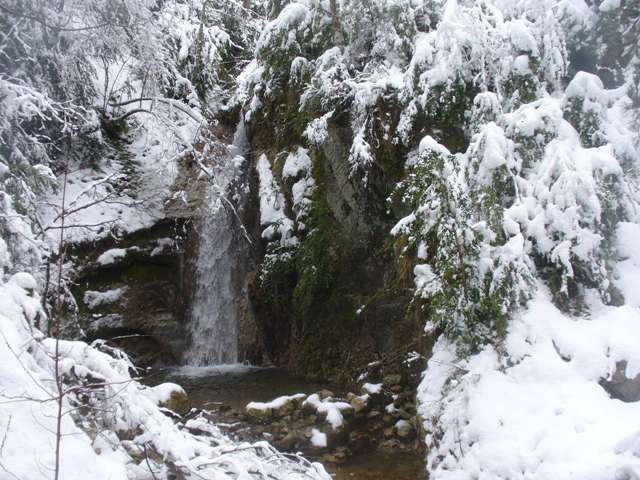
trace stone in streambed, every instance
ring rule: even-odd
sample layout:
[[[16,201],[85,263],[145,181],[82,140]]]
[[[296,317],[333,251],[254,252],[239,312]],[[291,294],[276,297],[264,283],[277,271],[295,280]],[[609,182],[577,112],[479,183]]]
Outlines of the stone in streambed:
[[[246,411],[246,415],[249,422],[254,423],[266,423],[272,420],[272,408],[258,408],[247,406]]]
[[[246,413],[249,420],[256,423],[264,423],[268,422],[272,419],[278,419],[290,415],[295,411],[300,408],[302,401],[306,398],[306,394],[297,394],[289,396],[281,396],[269,402],[250,402],[246,407]]]
[[[367,397],[365,395],[361,396],[357,396],[353,395],[353,396],[350,400],[350,404],[353,409],[355,415],[362,413],[366,409],[367,405]]]
[[[147,396],[156,402],[156,404],[161,407],[172,411],[180,415],[186,415],[191,410],[191,402],[187,394],[181,386],[171,383],[164,383],[151,388],[147,392]]]
[[[404,420],[400,420],[393,426],[399,438],[408,439],[412,438],[415,432],[410,422]]]
[[[391,374],[389,375],[385,375],[383,378],[383,384],[390,387],[396,386],[402,384],[402,376],[399,374]]]

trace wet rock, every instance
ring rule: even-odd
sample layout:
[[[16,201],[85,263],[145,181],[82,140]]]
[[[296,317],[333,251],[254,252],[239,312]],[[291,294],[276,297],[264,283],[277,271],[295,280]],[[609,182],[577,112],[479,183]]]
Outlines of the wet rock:
[[[174,242],[176,224],[174,220],[164,219],[152,226],[115,239],[110,237],[94,242],[74,245],[70,255],[76,265],[71,289],[78,307],[78,323],[90,341],[99,338],[104,339],[126,351],[138,366],[155,367],[176,364],[184,349],[184,323],[185,307],[184,262],[179,249],[165,247],[170,242]]]
[[[306,396],[304,395],[296,395],[290,397],[280,405],[273,408],[273,415],[276,417],[282,417],[287,416],[291,414],[300,408]]]
[[[353,409],[354,413],[357,415],[361,413],[366,409],[367,405],[367,403],[364,396],[356,396],[354,394],[350,401],[350,404]]]
[[[404,409],[399,409],[397,413],[400,418],[406,420],[410,420],[413,416],[413,414]]]
[[[378,445],[378,449],[383,451],[390,452],[396,452],[405,448],[401,442],[397,439],[387,439],[382,442]]]
[[[287,451],[294,451],[303,449],[303,447],[308,446],[309,442],[306,437],[304,432],[295,431],[287,433],[281,440],[280,439],[277,443],[278,448]]]
[[[394,386],[401,385],[402,381],[402,376],[399,374],[392,374],[390,375],[385,375],[383,378],[383,384],[384,384],[390,387]]]
[[[290,415],[299,408],[306,397],[304,394],[297,394],[295,395],[279,397],[270,402],[250,402],[246,407],[246,413],[250,421],[261,423],[265,423],[273,419],[281,419]]]
[[[252,423],[268,423],[272,418],[272,408],[265,408],[251,407],[247,406],[246,411],[246,416],[248,421]]]
[[[333,392],[327,389],[323,389],[317,392],[317,393],[320,398],[323,399],[331,398],[335,396]]]
[[[392,424],[396,421],[395,420],[394,416],[391,415],[387,413],[383,415],[382,419],[385,424]]]
[[[350,433],[348,439],[348,444],[353,451],[362,451],[370,449],[375,442],[373,438],[366,432],[359,430],[355,430]]]
[[[324,455],[321,457],[323,462],[340,464],[346,462],[348,458],[351,454],[351,451],[346,447],[338,447],[333,451]]]
[[[330,426],[325,424],[320,427],[320,432],[326,435],[327,448],[336,448],[347,444],[349,440],[349,427],[347,424],[343,424],[340,428],[334,429]]]
[[[413,392],[409,391],[404,391],[402,392],[397,394],[394,399],[393,402],[396,408],[401,408],[404,404],[409,403],[413,403],[414,401],[414,396]]]
[[[616,363],[616,369],[610,379],[601,379],[599,383],[611,397],[626,402],[633,402],[640,401],[640,373],[633,378],[626,377],[627,362],[624,360]]]
[[[404,420],[400,420],[394,425],[394,429],[398,436],[399,437],[404,439],[408,439],[412,438],[415,432],[410,422]]]

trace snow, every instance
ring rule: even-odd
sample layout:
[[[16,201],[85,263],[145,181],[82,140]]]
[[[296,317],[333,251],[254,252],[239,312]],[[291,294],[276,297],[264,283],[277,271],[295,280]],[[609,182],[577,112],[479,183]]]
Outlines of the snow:
[[[306,21],[309,14],[309,8],[301,3],[293,2],[284,7],[276,19],[267,24],[263,29],[256,45],[256,51],[265,50],[268,46],[277,41],[279,36],[293,30],[295,26]],[[291,42],[292,40],[288,38],[284,42]]]
[[[296,239],[293,235],[293,221],[288,218],[284,210],[285,206],[285,198],[280,189],[273,175],[269,161],[266,155],[264,154],[259,157],[256,168],[258,172],[259,182],[260,212],[260,223],[263,228],[262,237],[268,240],[272,240],[279,236],[280,240],[283,245],[291,245],[296,243]]]
[[[416,293],[424,298],[429,298],[441,289],[440,281],[433,271],[430,265],[426,264],[419,264],[414,267],[414,280],[416,287]]]
[[[525,21],[519,19],[510,22],[508,27],[510,35],[511,42],[518,51],[532,54],[534,56],[538,56],[539,53],[537,43],[528,26],[523,22]]]
[[[0,397],[14,401],[0,401],[0,430],[4,439],[0,462],[3,476],[25,480],[37,478],[43,469],[50,469],[54,466],[53,437],[50,432],[56,430],[56,403],[49,400],[52,394],[48,372],[34,357],[22,350],[25,345],[38,346],[38,342],[30,340],[29,328],[23,319],[21,303],[39,299],[30,296],[16,284],[8,283],[0,286],[0,333],[2,337],[0,344]],[[104,455],[97,455],[92,448],[90,438],[74,424],[71,416],[67,415],[62,418],[62,431],[67,435],[62,445],[60,461],[65,480],[93,478],[98,479],[125,479],[126,475],[124,463],[116,453],[107,451]],[[70,407],[65,403],[65,410]]]
[[[35,279],[31,274],[24,272],[18,272],[9,278],[9,283],[13,284],[25,290],[35,290],[37,287],[37,283]]]
[[[429,135],[425,135],[421,140],[419,144],[418,150],[420,154],[423,154],[432,151],[436,152],[443,155],[448,156],[452,153],[444,146],[438,142],[432,137]]]
[[[126,257],[127,253],[127,250],[122,248],[113,248],[115,249],[110,249],[101,254],[96,260],[97,263],[101,265],[108,265],[116,263],[120,260]]]
[[[303,133],[303,136],[312,144],[319,146],[328,138],[328,121],[334,115],[334,110],[332,110],[318,118],[315,119],[308,124]]]
[[[125,286],[120,288],[103,291],[98,291],[86,290],[83,297],[83,302],[87,305],[89,309],[94,309],[101,306],[115,303],[115,302],[119,301],[128,288]]]
[[[327,436],[325,433],[321,432],[315,428],[312,428],[311,434],[311,438],[310,440],[312,445],[321,448],[323,448],[327,446]]]
[[[161,238],[157,240],[157,245],[151,252],[151,257],[156,256],[161,254],[175,245],[174,239],[170,238]]]
[[[410,427],[410,423],[406,420],[402,419],[399,419],[394,425],[395,428],[399,430],[399,429],[403,428]]]
[[[282,174],[283,179],[297,179],[291,188],[292,198],[292,208],[295,213],[299,231],[303,226],[302,221],[309,211],[311,204],[311,198],[315,188],[315,182],[312,175],[312,164],[311,159],[308,154],[308,150],[299,146],[296,151],[288,154],[283,167]]]
[[[371,147],[365,138],[365,128],[363,125],[357,132],[354,137],[349,154],[348,160],[350,167],[350,172],[353,173],[359,170],[363,170],[366,171],[370,166],[374,164],[374,159],[371,151]]]
[[[627,304],[632,307],[640,307],[640,265],[640,225],[628,222],[623,222],[618,226],[616,248],[619,261],[616,266],[614,282],[623,295]]]
[[[368,383],[364,383],[366,384],[363,384],[362,388],[367,394],[374,395],[380,393],[382,390],[383,385],[382,383],[374,384]]]
[[[316,410],[318,414],[326,414],[326,420],[331,426],[333,430],[339,429],[344,423],[344,419],[341,412],[345,410],[351,410],[352,408],[350,404],[342,401],[335,401],[331,398],[321,399],[318,394],[312,394],[307,397],[302,406],[311,406]]]
[[[529,66],[529,59],[528,55],[521,55],[516,57],[513,63],[513,72],[517,74],[522,76],[527,75],[533,73]]]
[[[283,72],[301,85],[300,113],[316,112],[303,133],[309,148],[321,150],[329,138],[329,121],[348,106],[353,137],[346,163],[353,177],[361,173],[365,189],[380,141],[392,139],[412,149],[406,167],[430,166],[427,156],[443,162],[442,172],[431,171],[433,183],[447,193],[445,202],[428,189],[419,205],[405,211],[390,233],[414,237],[417,261],[412,265],[416,296],[425,301],[441,293],[447,283],[420,234],[444,232],[429,229],[442,220],[455,228],[459,247],[475,247],[477,255],[463,259],[475,280],[489,284],[484,293],[495,293],[505,279],[527,292],[518,299],[504,339],[462,359],[459,342],[440,336],[417,396],[428,436],[430,479],[640,478],[639,402],[625,403],[609,397],[599,382],[610,377],[623,360],[629,377],[640,373],[640,289],[640,241],[635,174],[640,156],[630,88],[605,89],[601,78],[583,71],[567,79],[569,49],[578,47],[601,13],[604,19],[634,2],[567,0],[527,0],[364,2],[410,13],[409,34],[398,32],[404,21],[389,21],[386,15],[362,32],[348,22],[359,2],[339,2],[347,44],[327,49],[314,59],[316,33],[328,26],[327,1],[303,0],[286,4],[277,17],[256,29],[256,56],[240,73],[231,101],[249,122],[280,86],[275,64],[284,63]],[[199,57],[198,74],[211,81],[232,40],[220,21],[204,22],[204,3],[169,2],[143,33],[158,25],[172,44],[159,49],[135,36],[127,41],[143,52],[123,51],[115,36],[109,44],[116,54],[103,66],[92,60],[86,73],[98,93],[109,86],[115,99],[133,98],[169,87],[174,98],[149,103],[154,114],[130,117],[121,156],[100,160],[100,169],[71,158],[62,206],[62,175],[55,179],[43,148],[22,129],[40,117],[52,123],[60,112],[48,95],[8,78],[0,78],[1,138],[28,140],[0,162],[0,180],[21,179],[23,165],[48,194],[42,199],[26,189],[27,204],[37,203],[38,241],[12,193],[0,192],[3,237],[0,245],[0,335],[0,397],[0,457],[2,472],[28,480],[51,468],[54,411],[51,357],[55,343],[43,335],[47,320],[37,288],[43,280],[37,273],[42,253],[56,253],[64,206],[66,242],[92,241],[145,228],[162,218],[177,175],[177,161],[192,153],[200,131],[209,131],[217,98],[208,99],[212,112],[205,112],[182,65]],[[210,438],[191,435],[162,415],[155,405],[181,387],[168,384],[149,389],[131,379],[128,359],[102,344],[62,341],[60,366],[69,382],[105,381],[90,398],[103,418],[98,425],[74,412],[63,417],[63,478],[150,478],[145,466],[137,465],[130,452],[150,445],[161,457],[210,478],[244,478],[261,469],[276,478],[287,477],[280,465],[263,461],[278,456],[266,443],[238,447],[203,418],[191,418],[185,426],[207,432]],[[315,188],[310,151],[294,143],[281,171],[272,170],[281,157],[258,156],[261,237],[282,247],[295,246]],[[543,262],[558,275],[555,294],[570,292],[568,285],[586,276],[599,288],[597,293],[584,286],[585,304],[573,317],[556,309],[544,284],[527,285]],[[445,136],[431,121],[461,94],[479,92],[461,123],[470,148],[454,154],[443,145]],[[311,395],[304,402],[325,415],[334,430],[342,425],[346,403]],[[501,199],[496,212],[465,213],[495,191],[495,182],[506,182],[514,192]],[[121,300],[126,288],[85,292],[84,300],[90,309]],[[396,132],[375,112],[380,101],[404,106]],[[127,249],[113,249],[98,257],[99,265],[110,265],[125,258]],[[604,306],[610,281],[623,294],[623,306]],[[91,106],[102,98],[84,98],[87,126],[99,125]],[[416,34],[412,17],[427,10],[429,26]],[[276,408],[297,396],[286,396],[267,403],[252,402],[254,408]],[[312,444],[326,447],[326,434],[313,429]],[[168,81],[144,87],[140,73]],[[427,334],[442,330],[433,317],[424,321]],[[157,255],[172,244],[162,238],[150,254]],[[368,51],[359,59],[357,40],[363,35]],[[520,89],[523,80],[531,82],[533,101]],[[79,42],[70,34],[63,39],[72,53]],[[118,431],[135,432],[128,444],[118,439]],[[364,384],[365,392],[380,393],[381,384]],[[312,467],[311,477],[327,478],[321,467]],[[64,408],[73,408],[78,398],[69,393]],[[82,27],[83,17],[73,15],[69,25]],[[193,369],[192,375],[210,375],[211,369]],[[207,96],[216,97],[221,86],[215,85]],[[283,192],[282,183],[291,187],[291,199]],[[504,272],[520,271],[514,282]],[[217,370],[249,368],[233,364]],[[36,51],[24,35],[25,49]],[[95,322],[117,322],[107,316]],[[153,463],[165,475],[167,467]],[[99,130],[92,139],[103,141]]]
[[[164,403],[170,400],[172,394],[177,393],[182,395],[186,395],[186,393],[182,387],[174,383],[167,382],[162,384],[155,386],[145,390],[145,395],[150,399],[157,405]]]
[[[292,401],[304,399],[308,396],[304,393],[292,394],[294,395],[282,396],[278,397],[268,402],[251,402],[246,405],[246,410],[257,410],[264,411],[276,409],[280,408]]]
[[[308,150],[299,146],[296,152],[289,153],[284,164],[282,172],[283,178],[297,177],[301,174],[309,174],[311,170],[311,160],[308,154]]]

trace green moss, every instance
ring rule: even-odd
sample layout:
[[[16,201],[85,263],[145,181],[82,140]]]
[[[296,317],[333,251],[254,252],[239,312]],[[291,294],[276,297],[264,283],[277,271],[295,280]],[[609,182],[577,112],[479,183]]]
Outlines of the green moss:
[[[440,128],[457,128],[464,124],[465,114],[471,107],[470,99],[474,98],[475,93],[462,82],[458,81],[449,86],[435,88],[430,94],[425,109],[428,119]]]
[[[597,147],[606,144],[606,139],[601,130],[601,120],[595,111],[584,111],[584,98],[573,97],[569,101],[564,111],[564,119],[568,121],[578,132],[580,136],[581,142],[586,148]]]

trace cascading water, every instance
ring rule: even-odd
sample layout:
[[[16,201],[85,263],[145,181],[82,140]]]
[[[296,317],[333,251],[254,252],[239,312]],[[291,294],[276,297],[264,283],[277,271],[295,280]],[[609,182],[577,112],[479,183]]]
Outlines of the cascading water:
[[[244,160],[243,154],[246,150],[247,143],[244,129],[244,125],[241,121],[234,136],[234,142],[228,149],[229,153],[215,170],[212,184],[208,186],[203,206],[203,212],[198,230],[198,249],[195,268],[195,281],[189,326],[190,342],[184,357],[185,363],[196,366],[205,366],[234,363],[238,362],[238,325],[241,313],[240,298],[244,291],[244,273],[242,268],[246,257],[246,241],[234,209],[225,197],[233,190],[237,191],[236,196],[246,191],[244,187],[234,189],[233,184],[240,179]]]

